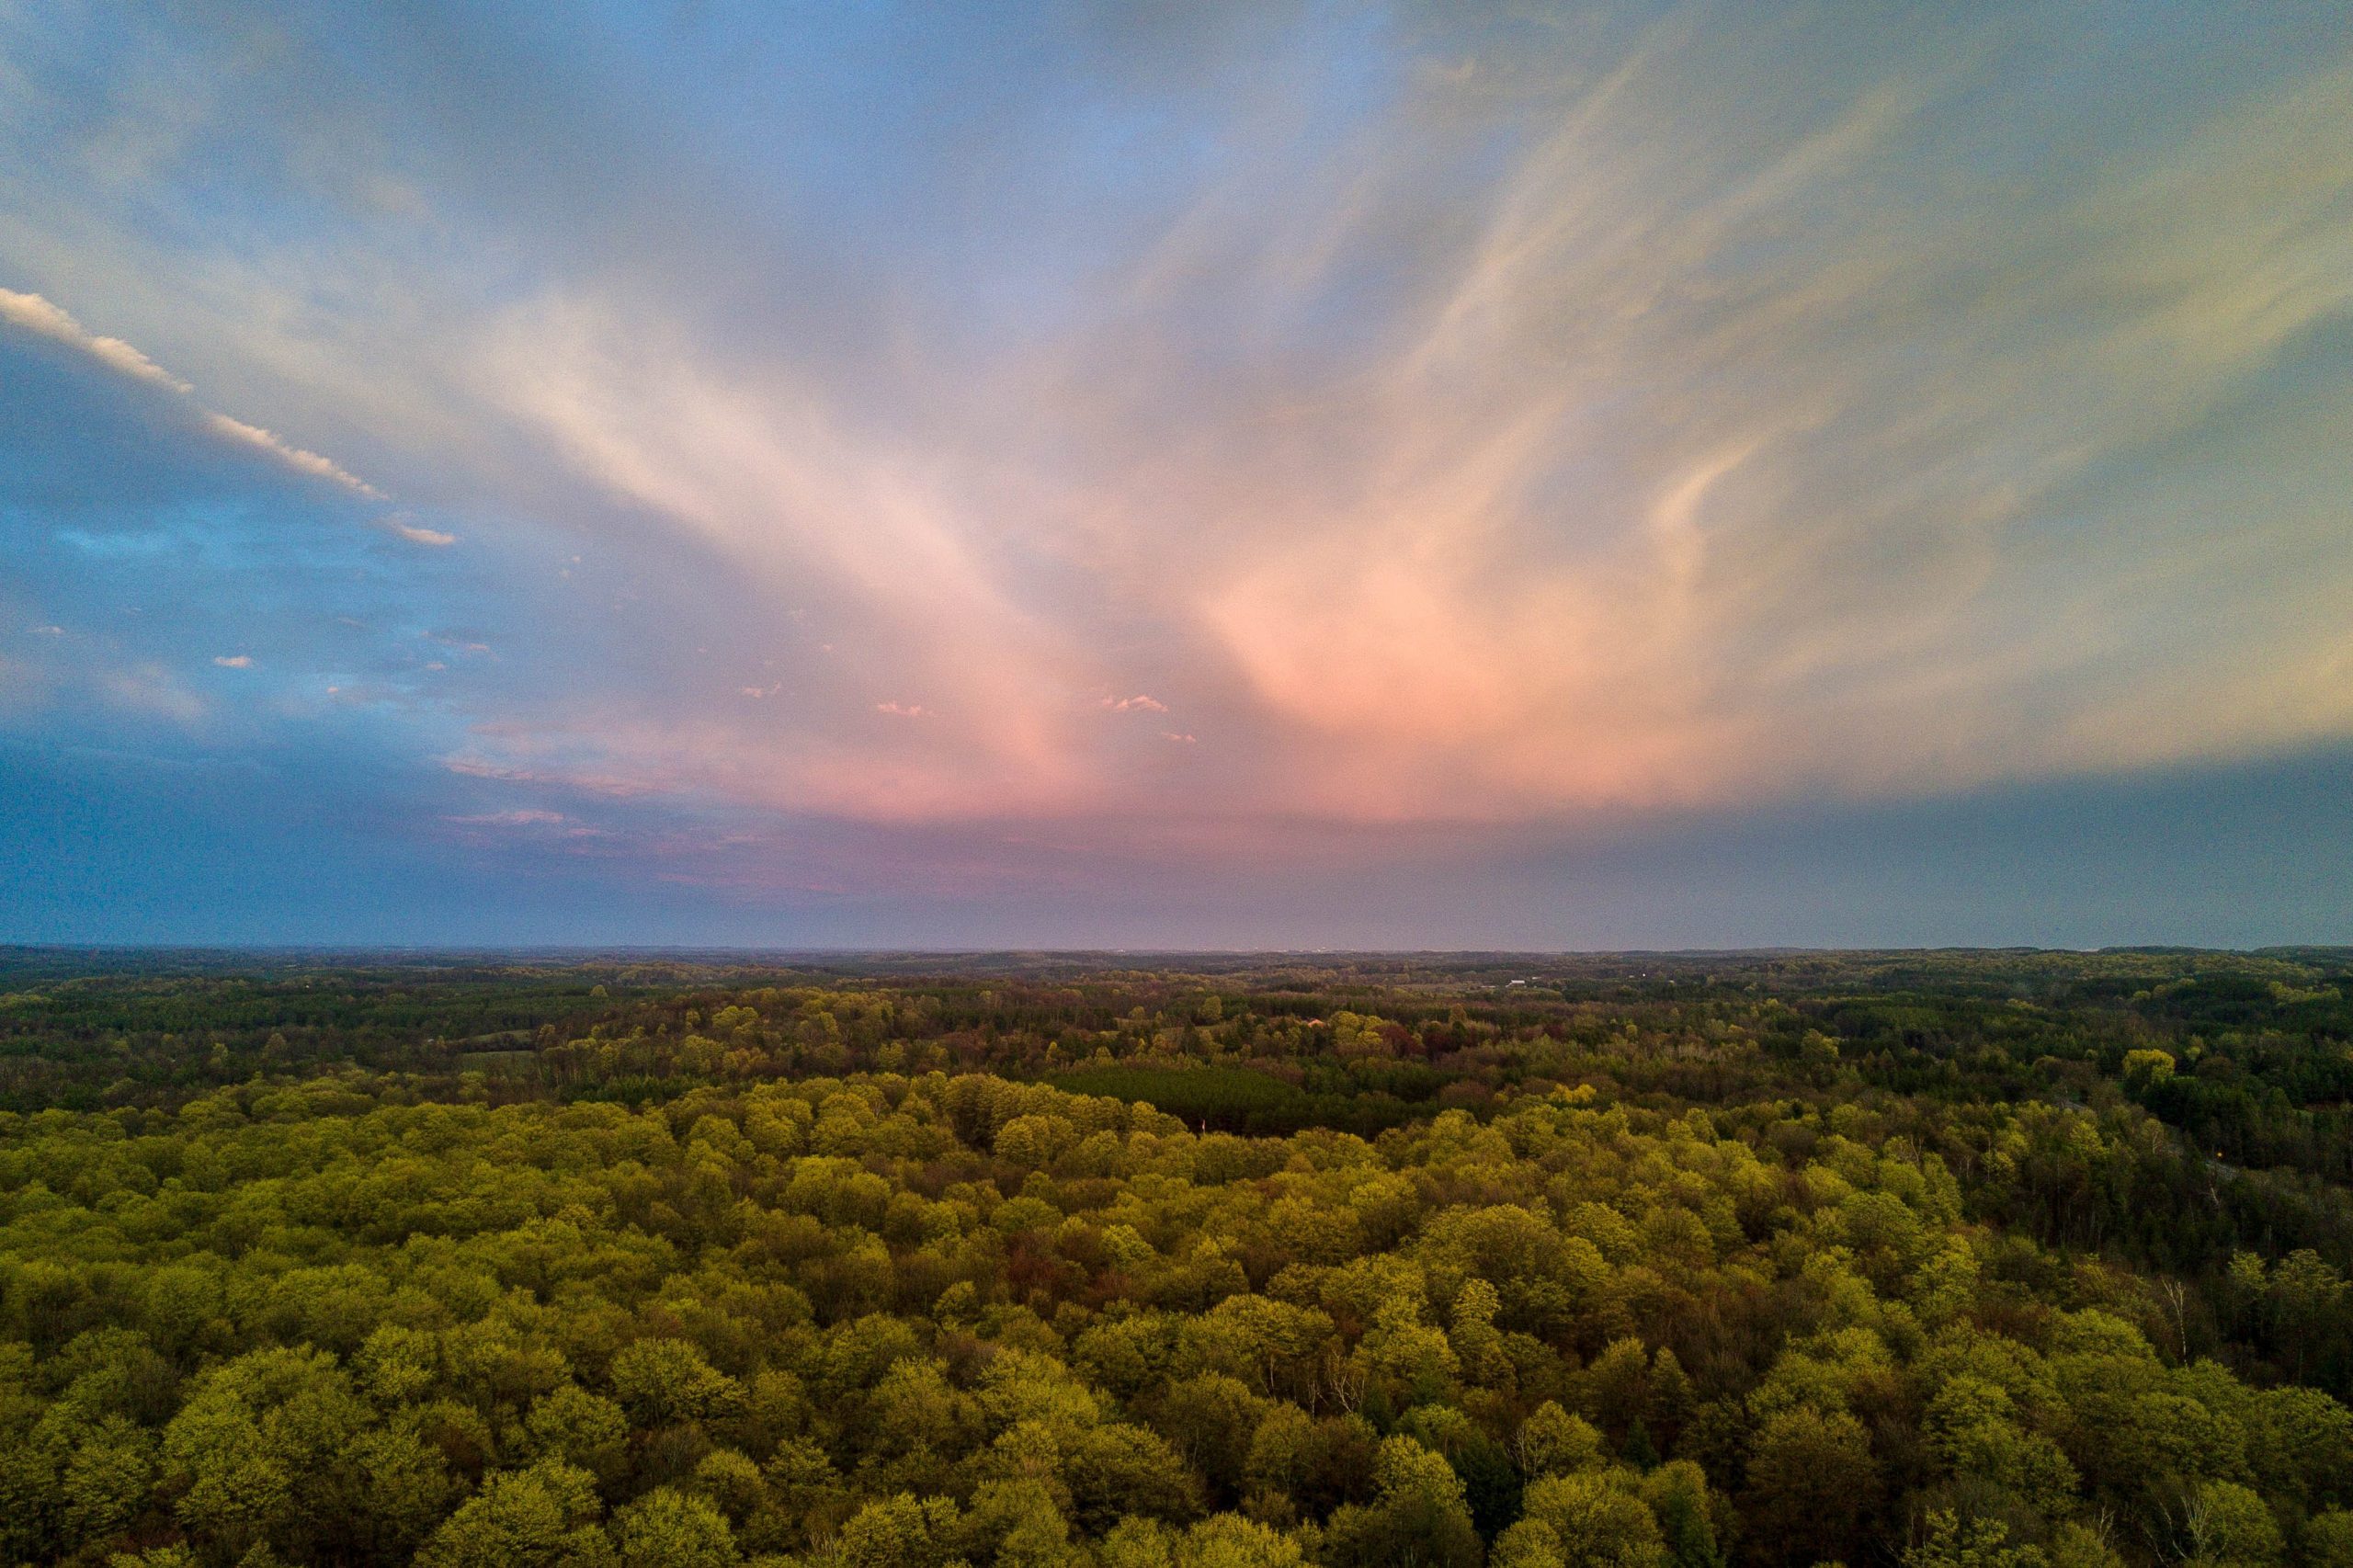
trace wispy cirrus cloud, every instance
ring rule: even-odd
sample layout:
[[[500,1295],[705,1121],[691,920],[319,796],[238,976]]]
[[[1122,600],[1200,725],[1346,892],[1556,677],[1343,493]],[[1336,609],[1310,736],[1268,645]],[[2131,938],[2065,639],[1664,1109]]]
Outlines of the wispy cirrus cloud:
[[[271,432],[214,412],[206,415],[206,427],[224,438],[252,447],[299,472],[327,480],[371,499],[383,499],[382,494],[328,458],[293,446]]]
[[[379,520],[378,526],[408,542],[434,549],[447,549],[459,541],[454,533],[433,528],[415,522],[399,513]]]
[[[0,243],[0,315],[137,386],[194,395],[129,343],[85,331],[53,296],[417,500],[372,526],[410,546],[334,565],[401,658],[310,630],[315,689],[398,693],[434,774],[473,788],[985,834],[1079,822],[1251,857],[1311,822],[1381,841],[1463,823],[1497,835],[1826,801],[1877,801],[2310,751],[2353,738],[2353,534],[2342,410],[2353,389],[2353,46],[2285,14],[2226,25],[2155,7],[1775,17],[1736,6],[1543,11],[1401,5],[1340,12],[1279,5],[1188,16],[1150,46],[1090,7],[946,14],[920,50],[863,15],[620,21],[553,39],[528,11],[452,21],[436,53],[333,13],[274,12],[266,56],[207,17],[142,17],[120,69],[171,76],[82,105],[74,48],[112,59],[97,17],[5,41],[26,89],[0,109],[0,176],[18,197]],[[208,562],[256,581],[313,544],[61,521],[76,583]],[[365,499],[356,474],[257,426],[207,414],[209,438]],[[450,59],[505,89],[453,104],[440,86]],[[507,612],[440,609],[460,587]],[[18,619],[94,624],[42,601]]]
[[[182,394],[191,393],[193,387],[162,369],[131,345],[120,339],[91,333],[66,312],[40,295],[0,289],[0,319],[85,353],[110,369]]]
[[[904,373],[972,388],[960,397],[910,381],[895,424],[819,365],[745,361],[651,301],[617,297],[510,318],[497,361],[506,410],[599,481],[767,580],[826,597],[855,635],[836,674],[919,682],[959,719],[926,751],[846,730],[823,707],[724,741],[771,801],[858,812],[858,770],[938,775],[929,810],[1301,812],[1381,821],[1691,807],[1818,792],[1869,796],[2231,755],[2324,740],[2353,730],[2353,697],[2318,585],[2353,582],[2316,476],[2217,528],[2142,481],[2204,449],[2209,474],[2301,443],[2292,412],[2250,416],[2247,392],[2352,301],[2344,203],[2353,163],[2313,106],[2353,101],[2341,57],[2242,82],[2104,159],[2029,185],[1975,177],[1970,158],[2029,158],[2042,104],[1999,126],[1976,103],[2007,101],[1998,23],[1891,34],[1825,74],[1804,37],[1773,43],[1819,90],[1802,111],[1764,77],[1688,106],[1754,37],[1668,21],[1551,77],[1508,64],[1500,40],[1463,72],[1403,75],[1384,106],[1316,138],[1253,102],[1222,125],[1226,158],[1046,328],[961,363],[914,355]],[[1108,648],[1250,743],[1215,778],[1168,777],[1075,725],[1075,702]],[[2294,607],[2215,642],[2205,606],[2230,595]],[[2123,85],[2097,53],[2080,68],[2092,104]],[[1475,150],[1489,171],[1468,183],[1429,175]]]
[[[194,386],[166,371],[136,348],[119,338],[90,333],[71,314],[40,295],[0,289],[0,320],[76,349],[112,370],[187,397],[193,395]],[[201,426],[222,439],[256,449],[296,472],[329,481],[365,497],[382,500],[382,494],[330,459],[289,443],[272,432],[216,411],[201,411]]]
[[[518,808],[492,812],[446,816],[444,820],[459,825],[481,827],[524,827],[555,825],[566,824],[570,819],[563,812],[539,808]]]

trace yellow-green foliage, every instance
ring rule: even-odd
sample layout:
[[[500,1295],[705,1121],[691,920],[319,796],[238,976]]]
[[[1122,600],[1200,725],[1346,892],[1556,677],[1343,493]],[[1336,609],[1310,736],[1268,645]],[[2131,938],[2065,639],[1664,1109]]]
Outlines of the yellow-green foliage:
[[[1938,1158],[1849,1114],[1807,1118],[1804,1152],[1573,1091],[1521,1096],[1486,1120],[1457,1108],[1370,1141],[1324,1130],[1267,1141],[1201,1132],[1147,1107],[984,1076],[930,1074],[701,1087],[657,1106],[406,1103],[397,1085],[357,1077],[223,1090],[165,1112],[0,1116],[0,1561],[385,1563],[828,1564],[1590,1564],[1599,1568],[1877,1562],[2346,1561],[2353,1415],[2315,1390],[2248,1387],[2211,1362],[2176,1365],[2151,1345],[2164,1298],[2129,1275],[2063,1261],[1964,1221],[1961,1184]],[[2029,1157],[2025,1133],[1988,1161]]]

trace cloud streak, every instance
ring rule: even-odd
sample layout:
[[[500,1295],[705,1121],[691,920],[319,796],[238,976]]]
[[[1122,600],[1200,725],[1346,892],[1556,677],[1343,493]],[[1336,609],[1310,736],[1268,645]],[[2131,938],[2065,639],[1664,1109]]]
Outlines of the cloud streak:
[[[71,314],[40,295],[0,289],[0,319],[79,351],[112,370],[186,397],[193,395],[194,386],[165,370],[135,347],[119,338],[90,333]],[[324,456],[293,446],[270,431],[208,409],[201,414],[202,427],[220,438],[257,450],[297,473],[326,480],[363,496],[381,501],[383,494]]]
[[[133,347],[120,339],[89,333],[72,315],[40,295],[0,289],[0,319],[86,354],[114,370],[182,394],[192,392],[192,387],[162,369]]]
[[[370,499],[383,499],[383,494],[322,455],[291,445],[271,432],[215,412],[205,415],[206,427],[224,438],[254,448],[297,472],[330,481]]]
[[[457,535],[413,523],[395,516],[381,520],[379,526],[408,542],[434,549],[446,549],[457,543]]]

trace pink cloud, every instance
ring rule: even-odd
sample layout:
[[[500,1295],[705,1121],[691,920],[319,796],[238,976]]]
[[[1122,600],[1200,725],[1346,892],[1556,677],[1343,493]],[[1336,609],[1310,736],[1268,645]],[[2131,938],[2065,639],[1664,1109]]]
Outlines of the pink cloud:
[[[1746,138],[1688,109],[1680,45],[1666,37],[1615,77],[1533,70],[1527,101],[1506,81],[1425,82],[1410,114],[1365,125],[1338,165],[1236,120],[1229,183],[1103,245],[1069,307],[983,358],[928,331],[922,287],[886,290],[842,340],[894,346],[851,374],[792,334],[743,330],[699,303],[756,290],[688,290],[625,261],[529,298],[504,285],[382,318],[369,356],[297,312],[250,366],[302,371],[325,395],[321,426],[445,452],[452,494],[500,469],[521,497],[582,483],[627,504],[626,522],[580,520],[578,668],[506,697],[530,725],[447,766],[488,778],[879,820],[1218,813],[1236,820],[1480,821],[1735,801],[1809,790],[1885,792],[2211,756],[2353,733],[2340,602],[2353,569],[2314,545],[2312,517],[2267,509],[2224,539],[2188,514],[2120,513],[2062,530],[2038,526],[2075,483],[2224,400],[2351,298],[2328,205],[2353,166],[2292,102],[2249,99],[2184,134],[2122,148],[2096,206],[2068,217],[1986,191],[1963,222],[1881,181],[1915,111],[1906,92],[1829,97],[1799,139]],[[175,393],[188,385],[35,295],[0,294],[0,316]],[[327,459],[222,415],[213,430],[335,483],[362,483]],[[1987,233],[2017,235],[2035,259],[1986,309],[1975,290]],[[585,591],[593,580],[697,608],[652,628]],[[743,681],[790,638],[795,702]],[[1437,177],[1455,133],[1482,151],[1459,182]],[[393,517],[378,526],[430,549],[454,538]],[[1393,287],[1339,295],[1367,257]],[[502,653],[525,670],[533,641],[501,623]],[[1142,689],[1178,689],[1188,719]],[[272,258],[295,286],[310,258]],[[2160,280],[2126,300],[2113,279]]]

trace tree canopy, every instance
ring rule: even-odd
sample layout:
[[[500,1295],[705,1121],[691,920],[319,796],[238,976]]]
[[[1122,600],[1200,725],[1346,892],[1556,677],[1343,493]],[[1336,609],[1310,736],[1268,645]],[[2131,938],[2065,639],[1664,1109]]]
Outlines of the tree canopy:
[[[1563,971],[1533,987],[1507,969],[890,973],[358,969],[1,971],[13,1109],[0,1111],[0,1563],[190,1564],[1308,1565],[2023,1568],[2353,1564],[2347,1194],[2320,1141],[2347,1039],[2342,966],[2324,958],[1957,955],[1937,965],[1867,956]],[[446,1038],[447,1020],[512,1021],[520,1045]]]

